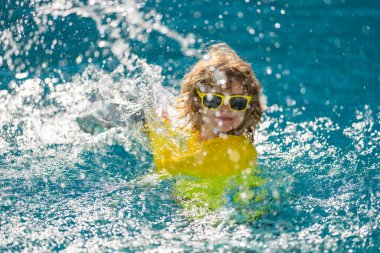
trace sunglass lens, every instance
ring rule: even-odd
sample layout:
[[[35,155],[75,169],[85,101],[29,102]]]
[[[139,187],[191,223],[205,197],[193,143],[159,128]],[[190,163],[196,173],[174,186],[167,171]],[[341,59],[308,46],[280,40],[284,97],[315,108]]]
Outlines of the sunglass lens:
[[[222,99],[221,97],[209,94],[208,94],[204,97],[203,102],[203,103],[205,107],[210,109],[214,109],[218,108],[221,104],[222,103]]]
[[[243,110],[247,108],[248,102],[247,98],[241,97],[234,97],[229,100],[230,105],[231,109],[236,110]]]

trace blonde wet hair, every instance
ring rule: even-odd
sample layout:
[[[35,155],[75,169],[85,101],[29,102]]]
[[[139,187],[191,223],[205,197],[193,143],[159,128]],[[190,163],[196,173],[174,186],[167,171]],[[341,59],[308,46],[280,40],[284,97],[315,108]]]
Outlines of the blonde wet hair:
[[[249,108],[246,110],[243,122],[235,129],[231,130],[228,134],[237,135],[246,135],[253,141],[254,134],[257,124],[261,121],[261,117],[263,112],[263,107],[260,101],[261,84],[256,78],[252,69],[249,64],[241,59],[234,50],[224,43],[218,43],[209,47],[206,54],[191,69],[184,77],[182,83],[182,91],[177,100],[177,107],[180,111],[180,117],[186,119],[188,124],[193,131],[199,131],[203,123],[202,116],[200,112],[201,108],[200,99],[195,91],[201,86],[210,85],[208,86],[222,85],[224,88],[231,89],[232,79],[239,81],[243,86],[248,94],[252,97]],[[225,82],[218,82],[219,76],[226,77]]]

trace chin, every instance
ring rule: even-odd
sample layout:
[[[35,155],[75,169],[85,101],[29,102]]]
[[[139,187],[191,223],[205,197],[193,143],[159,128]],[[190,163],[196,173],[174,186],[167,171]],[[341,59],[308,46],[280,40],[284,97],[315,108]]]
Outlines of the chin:
[[[218,129],[220,133],[226,133],[232,130],[233,130],[233,126],[222,126],[218,128]]]

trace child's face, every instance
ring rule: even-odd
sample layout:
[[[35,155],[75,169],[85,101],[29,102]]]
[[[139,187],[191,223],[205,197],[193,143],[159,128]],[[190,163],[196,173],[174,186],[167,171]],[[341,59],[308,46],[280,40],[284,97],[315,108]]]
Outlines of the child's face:
[[[241,111],[231,110],[228,105],[228,101],[226,98],[223,104],[218,110],[212,110],[205,108],[201,105],[201,114],[203,121],[201,128],[201,132],[207,135],[211,135],[210,138],[216,136],[217,136],[221,133],[226,133],[236,128],[243,122],[246,110]],[[234,79],[231,79],[231,88],[227,89],[222,86],[217,85],[213,86],[206,86],[200,89],[203,92],[210,93],[214,93],[221,94],[226,96],[235,95],[248,95],[247,91],[241,83]]]

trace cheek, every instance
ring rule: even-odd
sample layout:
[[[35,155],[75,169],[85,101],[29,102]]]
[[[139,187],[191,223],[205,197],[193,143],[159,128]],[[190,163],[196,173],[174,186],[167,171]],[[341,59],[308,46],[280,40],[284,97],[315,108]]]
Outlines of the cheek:
[[[216,111],[204,109],[201,109],[201,113],[203,116],[210,117],[214,116]]]
[[[216,112],[215,111],[202,109],[201,112],[203,122],[206,123],[210,124],[211,122],[215,120],[216,116],[215,115]]]
[[[245,112],[235,112],[235,123],[236,125],[240,125],[243,121],[245,117]]]

